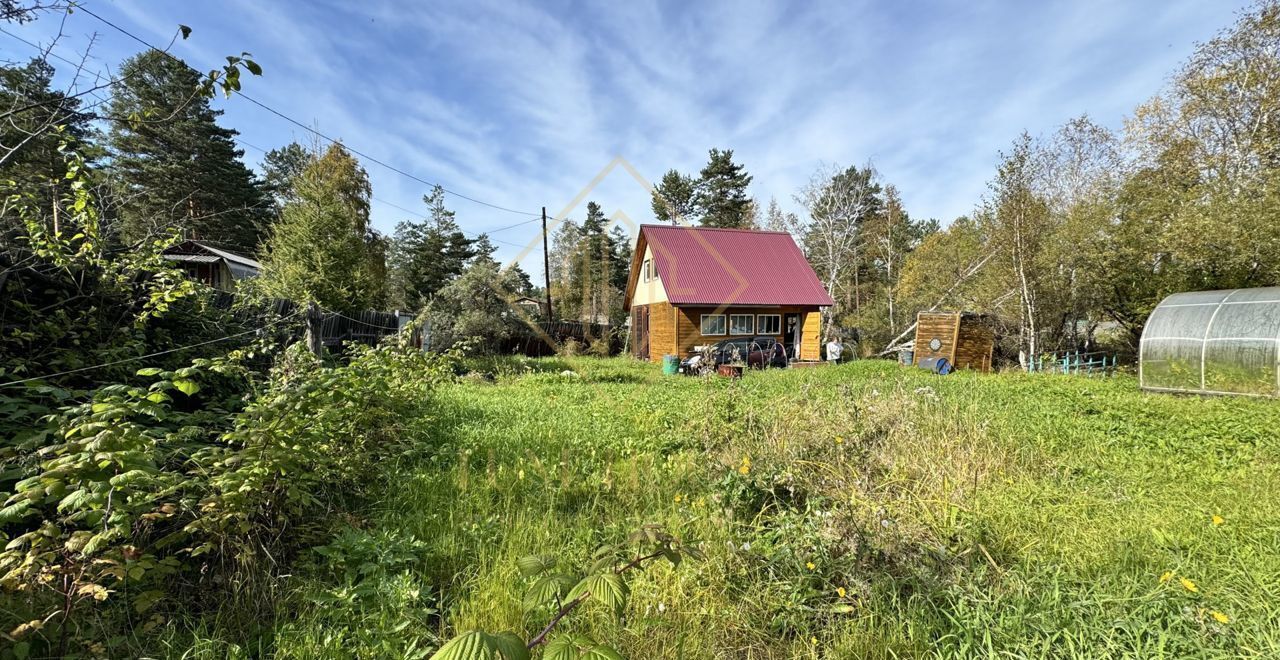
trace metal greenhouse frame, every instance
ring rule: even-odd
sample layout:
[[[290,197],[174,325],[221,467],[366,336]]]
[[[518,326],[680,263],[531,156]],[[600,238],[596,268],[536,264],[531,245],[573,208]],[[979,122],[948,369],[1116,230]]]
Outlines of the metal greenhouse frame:
[[[1141,389],[1156,391],[1280,397],[1280,287],[1178,293],[1165,298],[1151,314],[1144,329],[1139,348],[1139,376]]]

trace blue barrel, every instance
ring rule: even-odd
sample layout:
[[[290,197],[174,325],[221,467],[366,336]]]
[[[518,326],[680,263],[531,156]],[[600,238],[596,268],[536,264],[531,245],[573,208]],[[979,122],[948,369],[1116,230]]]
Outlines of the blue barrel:
[[[663,374],[668,375],[673,375],[677,374],[679,370],[680,360],[677,355],[663,355]]]
[[[933,372],[939,375],[948,375],[952,370],[952,364],[944,357],[936,357],[932,358],[925,358],[919,361],[919,367]]]

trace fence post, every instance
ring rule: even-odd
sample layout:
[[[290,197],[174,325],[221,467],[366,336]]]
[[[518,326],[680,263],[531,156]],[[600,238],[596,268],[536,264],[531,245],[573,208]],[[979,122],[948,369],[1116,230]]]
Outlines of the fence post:
[[[322,327],[323,317],[317,304],[313,300],[307,304],[306,319],[307,324],[305,340],[309,350],[318,357],[322,357],[323,353],[323,348]]]

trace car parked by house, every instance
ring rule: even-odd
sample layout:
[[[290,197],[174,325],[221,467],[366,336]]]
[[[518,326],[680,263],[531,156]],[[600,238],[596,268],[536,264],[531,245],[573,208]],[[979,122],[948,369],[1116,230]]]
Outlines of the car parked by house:
[[[744,364],[750,368],[787,367],[788,361],[785,347],[772,336],[757,336],[726,339],[706,347],[681,362],[680,369],[681,373],[692,374],[704,373],[723,364]]]

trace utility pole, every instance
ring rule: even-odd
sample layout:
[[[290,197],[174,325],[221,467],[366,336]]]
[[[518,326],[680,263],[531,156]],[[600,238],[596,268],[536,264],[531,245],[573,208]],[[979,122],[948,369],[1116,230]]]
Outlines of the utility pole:
[[[551,288],[551,281],[549,267],[549,255],[548,240],[546,206],[542,206],[542,238],[544,250],[544,278],[546,302],[546,322],[553,322],[553,314]]]

